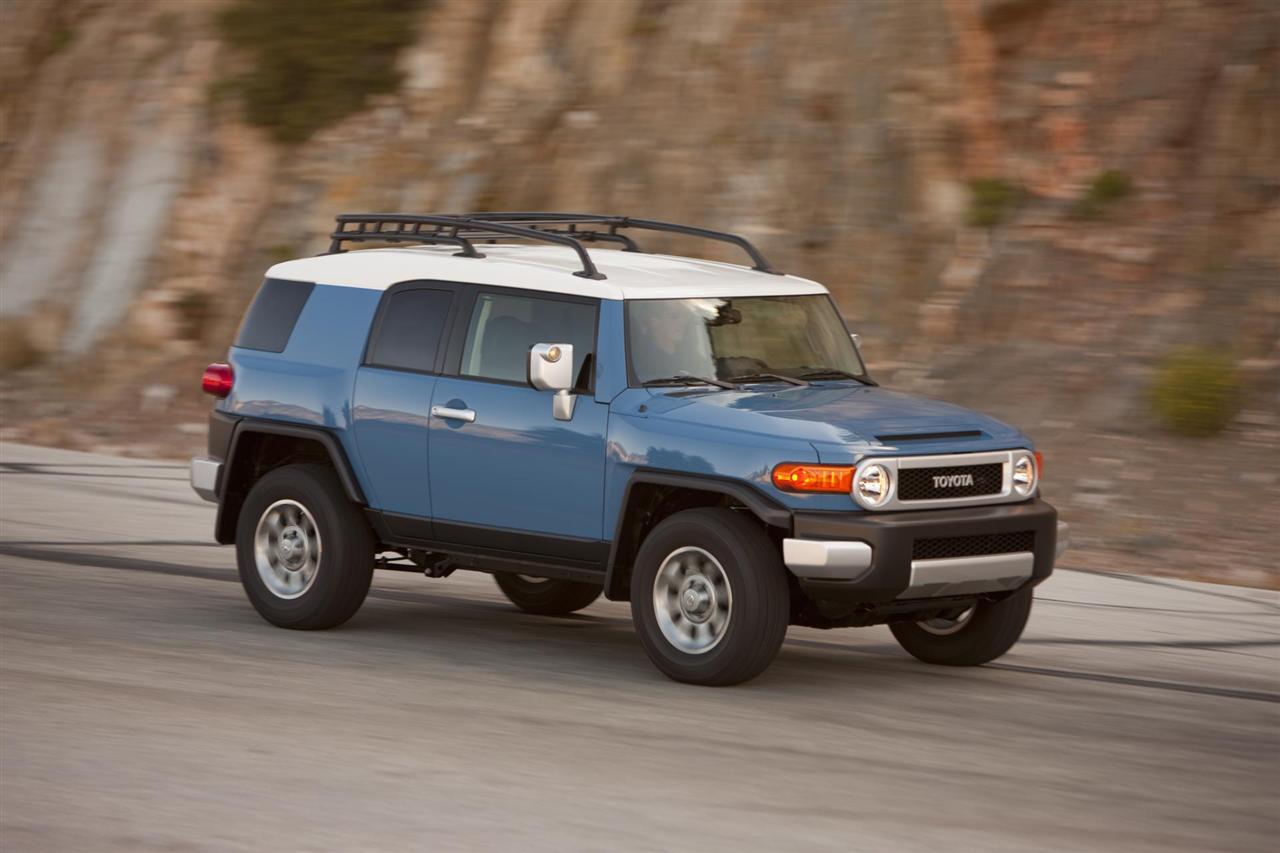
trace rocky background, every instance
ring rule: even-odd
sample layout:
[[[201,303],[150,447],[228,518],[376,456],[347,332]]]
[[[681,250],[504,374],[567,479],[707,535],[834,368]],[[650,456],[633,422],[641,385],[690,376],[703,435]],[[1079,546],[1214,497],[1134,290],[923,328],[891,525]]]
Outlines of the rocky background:
[[[336,211],[585,210],[686,221],[747,233],[781,269],[827,282],[862,338],[874,373],[885,384],[982,408],[1035,434],[1047,460],[1045,489],[1076,531],[1066,564],[1280,587],[1280,5],[1272,0],[308,0],[8,0],[0,5],[0,439],[151,456],[183,456],[201,448],[207,402],[197,391],[202,366],[221,357],[265,267],[279,259],[322,251]],[[646,247],[736,260],[716,247],[653,236]]]

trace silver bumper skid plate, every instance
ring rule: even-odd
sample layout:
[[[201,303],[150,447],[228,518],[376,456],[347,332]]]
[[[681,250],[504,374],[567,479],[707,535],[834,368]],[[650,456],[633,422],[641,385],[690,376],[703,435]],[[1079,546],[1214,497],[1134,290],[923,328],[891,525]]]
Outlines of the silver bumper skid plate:
[[[897,597],[905,599],[961,595],[1012,590],[1022,585],[1032,574],[1035,558],[1031,551],[942,559],[912,560],[909,586]],[[783,539],[784,564],[800,579],[856,581],[870,570],[873,562],[873,549],[867,542],[793,539]],[[1058,521],[1055,558],[1061,556],[1069,545],[1069,526]]]

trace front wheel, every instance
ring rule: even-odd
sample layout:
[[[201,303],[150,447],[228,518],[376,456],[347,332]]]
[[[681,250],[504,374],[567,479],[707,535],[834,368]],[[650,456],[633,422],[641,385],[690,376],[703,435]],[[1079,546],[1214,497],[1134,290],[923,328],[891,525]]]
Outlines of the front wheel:
[[[633,567],[630,592],[633,623],[649,658],[664,674],[677,681],[707,685],[730,685],[753,679],[769,666],[783,642],[789,619],[789,586],[776,546],[755,521],[725,508],[701,508],[677,513],[662,521],[644,540]]]
[[[585,608],[597,599],[602,591],[602,585],[509,573],[498,573],[493,576],[499,588],[510,601],[526,612],[539,615],[560,616],[569,614]]]
[[[890,623],[890,630],[903,648],[917,659],[929,663],[953,666],[976,666],[992,661],[1006,653],[1019,639],[1029,618],[1033,598],[1032,589],[1026,589],[998,602],[979,602],[967,609],[920,622]]]

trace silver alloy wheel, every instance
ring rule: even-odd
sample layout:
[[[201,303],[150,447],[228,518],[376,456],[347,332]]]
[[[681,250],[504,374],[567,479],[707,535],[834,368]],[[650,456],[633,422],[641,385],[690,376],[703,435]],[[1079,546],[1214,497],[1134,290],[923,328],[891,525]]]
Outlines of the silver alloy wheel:
[[[952,618],[940,617],[922,621],[917,623],[924,631],[937,636],[948,636],[959,632],[968,624],[976,610],[976,606],[971,606]]]
[[[281,599],[296,599],[308,591],[316,578],[321,557],[321,539],[313,516],[303,505],[294,500],[286,499],[271,504],[263,513],[256,528],[254,540],[255,563],[261,580],[270,592]]]
[[[665,558],[656,575],[653,594],[654,614],[659,627],[666,639],[680,651],[690,654],[703,654],[713,649],[725,636],[732,614],[732,596],[728,578],[721,564],[707,550],[689,545],[678,549]]]

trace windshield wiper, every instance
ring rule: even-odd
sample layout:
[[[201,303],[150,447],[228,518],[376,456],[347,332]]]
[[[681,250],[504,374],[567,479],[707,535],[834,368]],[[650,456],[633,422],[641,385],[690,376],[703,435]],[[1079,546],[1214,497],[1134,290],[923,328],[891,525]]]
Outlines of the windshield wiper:
[[[800,378],[807,379],[833,379],[840,378],[851,379],[867,385],[874,386],[879,385],[875,381],[864,375],[858,375],[840,369],[823,367],[798,374]]]
[[[762,372],[741,375],[732,377],[733,381],[743,383],[757,382],[763,380],[772,380],[779,381],[796,386],[808,386],[810,383],[801,378],[793,377],[774,373]]]
[[[738,386],[716,378],[703,377],[686,374],[679,374],[672,376],[647,380],[640,384],[644,387],[667,385],[694,385],[703,384],[730,390],[739,390]]]

